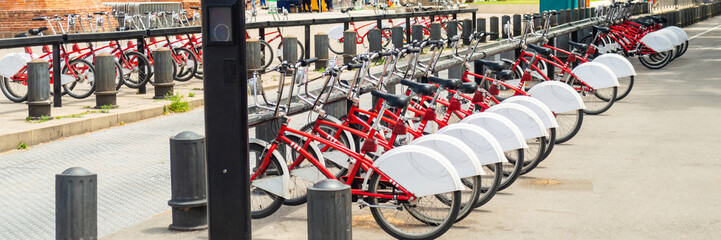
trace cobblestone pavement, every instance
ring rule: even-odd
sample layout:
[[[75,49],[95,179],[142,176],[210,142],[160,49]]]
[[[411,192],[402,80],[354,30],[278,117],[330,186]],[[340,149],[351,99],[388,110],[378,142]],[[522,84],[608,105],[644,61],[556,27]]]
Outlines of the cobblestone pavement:
[[[101,237],[142,221],[168,208],[167,201],[170,197],[169,138],[182,131],[204,132],[202,108],[183,114],[177,114],[126,125],[36,146],[23,151],[13,151],[0,155],[0,221],[0,239],[53,239],[55,232],[55,175],[71,167],[83,167],[98,175],[98,233]]]

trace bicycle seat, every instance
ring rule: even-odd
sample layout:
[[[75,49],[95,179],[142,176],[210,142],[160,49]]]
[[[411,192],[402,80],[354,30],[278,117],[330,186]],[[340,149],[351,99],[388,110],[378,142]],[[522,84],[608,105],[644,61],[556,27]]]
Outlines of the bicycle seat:
[[[468,94],[473,93],[477,90],[478,86],[477,83],[473,82],[464,82],[459,90],[460,92]]]
[[[435,83],[444,88],[450,90],[454,90],[459,89],[462,85],[462,80],[458,79],[446,79],[430,76],[432,77],[428,77],[428,81],[431,82]]]
[[[319,59],[317,58],[311,58],[309,59],[303,59],[299,61],[302,67],[305,67],[312,63],[317,61]]]
[[[371,95],[379,98],[384,100],[388,105],[394,108],[405,108],[409,103],[410,98],[408,96],[402,95],[397,95],[381,92],[377,90],[371,90]]]
[[[190,9],[199,10],[200,10],[200,7],[190,7]]]
[[[567,42],[574,48],[579,50],[583,50],[587,49],[589,45],[588,44],[580,43],[571,41]]]
[[[29,29],[28,32],[30,35],[38,35],[44,31],[48,29],[48,27],[43,27],[39,28]]]
[[[22,34],[18,34],[14,36],[15,38],[28,37],[28,33],[20,33]]]
[[[431,96],[436,92],[437,88],[436,86],[432,84],[420,83],[415,82],[404,79],[403,78],[400,82],[400,84],[401,84],[408,87],[409,88],[414,92],[418,94],[427,96]]]
[[[610,29],[606,27],[594,26],[592,26],[593,30],[595,31],[599,31],[603,33],[609,33],[610,31]]]
[[[548,48],[543,47],[538,45],[532,44],[527,44],[528,47],[532,49],[539,54],[545,56],[549,56],[552,54],[552,50]]]
[[[513,72],[510,70],[503,70],[501,71],[494,72],[492,73],[496,76],[496,80],[508,80],[512,78]]]
[[[501,71],[508,67],[507,66],[506,62],[501,61],[497,61],[485,60],[481,59],[476,61],[480,62],[480,63],[488,68],[493,71]]]

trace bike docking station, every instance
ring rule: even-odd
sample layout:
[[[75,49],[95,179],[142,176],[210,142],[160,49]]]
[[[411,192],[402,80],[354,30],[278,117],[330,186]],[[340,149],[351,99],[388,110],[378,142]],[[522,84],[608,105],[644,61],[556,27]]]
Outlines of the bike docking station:
[[[201,0],[203,46],[205,58],[204,69],[205,119],[207,186],[208,235],[210,239],[252,239],[251,227],[248,140],[248,121],[246,68],[245,3],[237,0]]]

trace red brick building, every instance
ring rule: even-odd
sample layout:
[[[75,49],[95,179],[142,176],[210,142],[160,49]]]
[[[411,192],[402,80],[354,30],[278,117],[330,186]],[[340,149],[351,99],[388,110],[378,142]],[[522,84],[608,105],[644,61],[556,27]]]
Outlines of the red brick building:
[[[55,15],[61,16],[73,13],[86,15],[93,12],[102,11],[111,11],[110,7],[103,6],[103,0],[0,0],[0,38],[12,37],[17,34],[25,32],[31,28],[46,26],[48,22],[40,21],[31,21],[33,17],[47,16],[51,17]],[[183,7],[187,9],[192,6],[200,6],[200,0],[154,0],[150,1],[134,0],[108,0],[108,2],[183,2]]]

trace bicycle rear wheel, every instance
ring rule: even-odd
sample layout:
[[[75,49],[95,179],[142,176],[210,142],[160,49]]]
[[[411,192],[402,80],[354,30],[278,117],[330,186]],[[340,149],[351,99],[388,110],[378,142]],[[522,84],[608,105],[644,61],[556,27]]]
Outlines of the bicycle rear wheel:
[[[84,99],[91,95],[95,91],[94,67],[91,63],[83,59],[73,59],[65,66],[61,72],[61,79],[54,79],[54,81],[61,81],[63,75],[74,77],[73,81],[63,85],[63,89],[72,97],[78,99]]]
[[[481,195],[482,191],[481,180],[482,182],[481,176],[471,176],[473,177],[462,178],[461,181],[467,188],[461,191],[461,207],[457,216],[455,222],[459,222],[469,215],[475,208],[476,203],[479,199]],[[446,194],[435,195],[438,199],[448,206],[452,204],[452,199],[447,198]]]
[[[586,107],[583,111],[587,114],[593,115],[597,115],[602,113],[608,110],[612,106],[615,101],[617,94],[617,87],[606,88],[596,89],[592,89],[584,83],[575,77],[571,77],[569,80],[570,85],[578,92],[582,99]]]
[[[252,176],[258,169],[261,165],[263,158],[266,154],[271,154],[269,165],[265,171],[259,174],[257,178],[251,181],[250,186],[250,195],[251,217],[255,219],[263,218],[269,216],[279,209],[284,201],[282,197],[275,195],[256,186],[257,183],[263,181],[270,182],[274,178],[282,176],[283,172],[281,169],[281,160],[277,159],[275,155],[268,152],[267,146],[259,143],[251,142],[249,145],[249,153],[250,175]]]
[[[556,144],[560,144],[565,142],[571,139],[577,134],[581,127],[583,120],[584,112],[580,109],[567,112],[559,113],[555,113],[555,117],[557,122],[559,126],[556,130],[557,135],[555,141]]]
[[[633,87],[635,81],[634,76],[628,76],[626,77],[618,78],[619,84],[617,91],[617,95],[615,100],[613,101],[615,102],[620,100],[626,97],[630,92]],[[603,96],[601,93],[596,96],[605,101],[609,101],[611,99],[607,97],[609,96]]]
[[[26,81],[16,81],[9,78],[4,77],[0,77],[0,89],[7,98],[13,102],[19,103],[27,100],[27,96],[28,88]]]
[[[274,58],[273,52],[271,46],[266,41],[262,39],[258,41],[261,43],[261,52],[260,50],[261,57],[260,55],[261,63],[261,69],[266,69],[272,62]]]
[[[555,144],[556,138],[556,128],[551,128],[547,130],[549,134],[549,137],[546,142],[547,146],[547,147],[541,160],[542,161],[546,159],[549,156],[553,149],[556,143]]]
[[[666,51],[668,52],[658,53],[654,54],[645,56],[641,56],[638,58],[641,63],[641,64],[650,69],[660,69],[668,65],[673,58],[672,51]]]
[[[473,208],[477,208],[482,206],[493,198],[498,191],[503,180],[503,167],[501,162],[493,164],[485,165],[484,164],[483,169],[486,174],[481,177],[481,194],[475,204]]]
[[[329,50],[335,54],[340,55],[344,53],[344,43],[342,39],[336,39],[328,38],[329,42],[328,46]]]
[[[444,234],[454,223],[458,214],[461,203],[461,195],[460,191],[446,193],[448,199],[452,199],[449,207],[443,203],[434,195],[421,197],[411,202],[395,200],[374,198],[370,197],[366,198],[367,202],[375,206],[370,208],[371,213],[375,220],[383,230],[393,237],[400,239],[432,239],[437,238]],[[373,173],[368,183],[368,192],[379,194],[398,194],[398,192],[391,183],[382,181],[379,173]],[[417,220],[420,218],[424,220]]]

